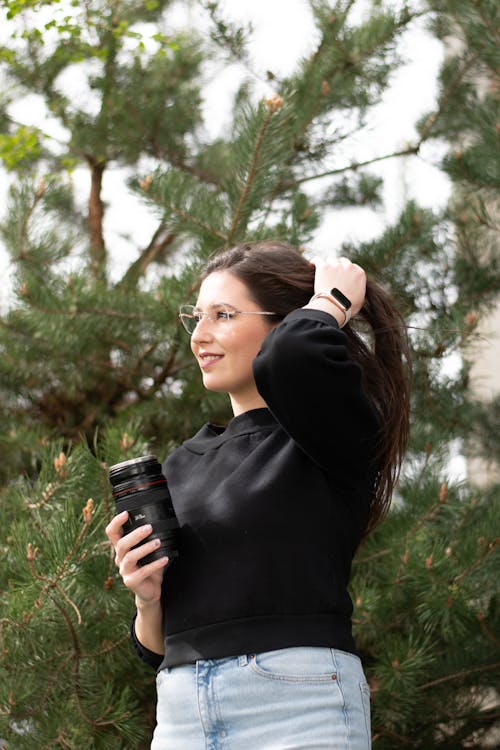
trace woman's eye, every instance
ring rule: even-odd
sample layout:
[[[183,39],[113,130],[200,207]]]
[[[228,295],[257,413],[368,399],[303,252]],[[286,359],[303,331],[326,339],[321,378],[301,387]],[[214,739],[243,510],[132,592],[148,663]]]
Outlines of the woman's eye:
[[[230,320],[233,316],[233,314],[228,311],[221,310],[216,312],[216,319],[222,321],[226,321]]]

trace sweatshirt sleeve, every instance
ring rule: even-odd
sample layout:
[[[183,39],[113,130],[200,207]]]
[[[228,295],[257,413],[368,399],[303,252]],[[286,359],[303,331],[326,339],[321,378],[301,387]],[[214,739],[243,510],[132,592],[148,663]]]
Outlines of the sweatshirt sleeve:
[[[141,644],[137,638],[135,631],[135,622],[137,613],[134,613],[130,627],[130,637],[134,648],[137,654],[142,661],[156,670],[159,668],[164,658],[164,656],[151,651]]]
[[[300,309],[292,312],[267,336],[254,362],[254,375],[257,387],[268,407],[282,427],[307,455],[327,471],[348,470],[361,478],[371,469],[379,422],[376,410],[362,389],[361,380],[361,367],[349,357],[347,336],[340,330],[334,317],[320,310]]]

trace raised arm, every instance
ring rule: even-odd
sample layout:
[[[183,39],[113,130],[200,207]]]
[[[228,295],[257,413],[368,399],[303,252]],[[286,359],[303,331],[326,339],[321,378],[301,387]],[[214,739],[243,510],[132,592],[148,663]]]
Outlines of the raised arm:
[[[378,414],[362,389],[362,370],[350,357],[347,338],[339,328],[345,320],[345,314],[339,306],[328,299],[331,289],[338,289],[351,303],[350,309],[352,317],[358,312],[364,301],[366,278],[363,270],[346,259],[335,259],[331,261],[316,260],[315,293],[324,293],[326,297],[316,297],[303,308],[293,311],[268,335],[254,363],[254,374],[259,391],[276,418],[288,433],[307,454],[327,471],[348,476],[344,469],[364,475],[372,466],[379,423]]]

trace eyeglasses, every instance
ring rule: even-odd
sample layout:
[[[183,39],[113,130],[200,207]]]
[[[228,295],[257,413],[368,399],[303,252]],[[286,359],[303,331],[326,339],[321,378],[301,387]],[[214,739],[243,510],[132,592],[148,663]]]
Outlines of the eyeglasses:
[[[241,311],[224,304],[220,304],[211,307],[209,312],[202,311],[192,305],[184,305],[180,307],[179,317],[182,324],[187,333],[192,335],[196,328],[204,317],[219,329],[229,326],[236,316],[241,315],[259,315],[281,317],[275,313],[266,311]]]

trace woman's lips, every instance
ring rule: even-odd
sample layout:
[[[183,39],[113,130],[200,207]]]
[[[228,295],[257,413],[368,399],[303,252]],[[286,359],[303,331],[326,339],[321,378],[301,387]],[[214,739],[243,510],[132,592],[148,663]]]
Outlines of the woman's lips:
[[[205,354],[200,354],[198,358],[201,369],[205,370],[209,368],[216,363],[222,359],[224,355],[212,353],[203,353]]]

